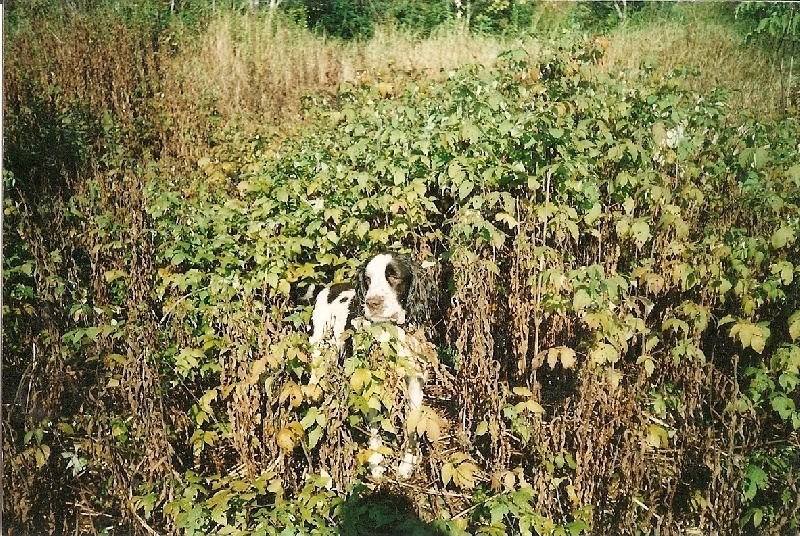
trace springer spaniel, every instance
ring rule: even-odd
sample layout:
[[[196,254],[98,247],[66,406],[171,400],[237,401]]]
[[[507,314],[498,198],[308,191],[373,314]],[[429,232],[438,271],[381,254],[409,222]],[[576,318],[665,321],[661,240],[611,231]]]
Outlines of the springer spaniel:
[[[424,330],[430,323],[434,292],[429,279],[419,265],[407,256],[394,253],[380,253],[370,258],[359,272],[355,284],[341,283],[324,288],[316,297],[312,318],[313,332],[309,339],[317,349],[328,343],[339,351],[344,343],[343,334],[348,327],[361,329],[371,324],[390,323],[397,326],[397,356],[408,359],[410,366],[405,375],[407,406],[409,412],[419,409],[422,404],[426,376],[424,368],[425,355],[432,350],[432,345],[418,335],[411,335],[409,330]],[[368,461],[373,477],[379,478],[384,475],[383,456],[379,451],[381,444],[378,425],[376,421],[377,411],[372,410],[369,420],[371,454]],[[397,469],[397,475],[402,478],[410,477],[417,457],[412,453],[418,442],[415,432],[410,431],[407,450]],[[317,379],[312,376],[311,383]]]

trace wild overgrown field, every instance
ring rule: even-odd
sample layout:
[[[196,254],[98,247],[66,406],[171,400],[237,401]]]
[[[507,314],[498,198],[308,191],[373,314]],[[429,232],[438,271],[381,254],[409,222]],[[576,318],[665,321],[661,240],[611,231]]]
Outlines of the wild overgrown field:
[[[307,31],[297,10],[192,10],[158,2],[85,4],[38,1],[9,8],[6,36],[3,258],[3,527],[8,534],[793,534],[800,524],[800,389],[800,147],[795,70],[797,24],[786,6],[788,34],[771,34],[773,12],[747,8],[653,4],[617,23],[590,17],[576,4],[532,3],[522,28],[487,31],[453,15],[424,35],[384,22],[365,39],[346,41]],[[308,341],[310,306],[297,298],[309,285],[347,280],[372,252],[389,249],[432,263],[430,272],[442,294],[436,354],[421,411],[406,416],[395,346],[354,332],[352,353],[314,361]],[[368,409],[379,410],[387,457],[400,455],[410,426],[421,435],[422,462],[411,479],[374,481],[366,470]],[[527,6],[525,2],[474,2],[474,20],[494,22],[492,5]]]

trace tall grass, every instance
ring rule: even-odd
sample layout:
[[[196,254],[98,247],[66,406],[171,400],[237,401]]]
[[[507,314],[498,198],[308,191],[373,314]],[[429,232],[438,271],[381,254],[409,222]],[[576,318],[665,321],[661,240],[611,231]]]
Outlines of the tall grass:
[[[305,29],[266,14],[244,14],[224,12],[214,16],[199,36],[181,44],[179,53],[170,59],[164,70],[164,94],[170,117],[186,122],[185,129],[196,131],[197,119],[212,113],[217,117],[211,128],[253,122],[290,128],[297,127],[303,96],[332,91],[341,83],[387,83],[400,86],[409,79],[427,79],[445,76],[448,70],[469,63],[491,64],[502,49],[525,47],[535,59],[543,49],[555,47],[563,31],[539,27],[535,34],[511,37],[470,33],[455,25],[445,27],[423,39],[388,26],[378,26],[371,40],[347,43],[311,33]],[[702,93],[722,85],[735,92],[733,101],[742,109],[762,114],[778,112],[780,97],[780,77],[778,69],[763,52],[744,47],[741,38],[731,26],[715,20],[713,11],[687,7],[688,16],[677,19],[665,18],[633,27],[620,26],[606,35],[611,43],[604,60],[609,72],[637,68],[647,64],[663,69],[689,68],[696,71],[690,82]],[[197,150],[196,139],[182,147]]]
[[[67,9],[50,19],[40,13],[12,31],[7,41],[6,110],[12,122],[29,107],[26,99],[49,97],[58,108],[77,103],[98,118],[108,113],[115,121],[135,126],[138,134],[147,133],[158,141],[157,152],[192,160],[205,150],[221,129],[268,125],[291,131],[299,125],[303,96],[334,91],[340,83],[387,83],[400,87],[406,80],[444,77],[449,70],[468,63],[490,64],[504,48],[524,47],[535,57],[562,36],[563,23],[542,23],[554,17],[547,3],[527,36],[509,37],[471,33],[454,23],[423,38],[386,26],[378,26],[372,39],[348,43],[314,34],[279,16],[268,13],[215,12],[200,26],[189,26],[176,19],[167,24],[150,14],[131,20],[119,20],[119,13],[85,13]],[[605,35],[611,42],[605,60],[606,68],[615,71],[640,67],[646,62],[665,69],[688,67],[698,70],[692,81],[703,92],[722,84],[735,91],[735,103],[761,114],[779,111],[780,71],[763,52],[744,48],[734,27],[716,21],[712,10],[687,7],[682,17],[664,15],[648,24],[640,22],[634,27],[621,26]]]
[[[705,93],[721,85],[733,92],[732,107],[760,114],[773,114],[781,110],[781,77],[779,68],[764,51],[755,47],[746,47],[741,36],[728,24],[717,22],[708,8],[699,7],[687,12],[690,16],[683,20],[660,19],[651,23],[631,29],[623,27],[616,30],[611,36],[612,42],[607,54],[607,66],[609,70],[637,69],[646,63],[665,70],[686,68],[696,70],[696,75],[690,78],[690,82],[698,92]]]
[[[306,95],[333,91],[341,83],[360,83],[367,80],[399,83],[414,78],[439,77],[442,72],[467,63],[490,63],[509,42],[499,37],[471,35],[455,28],[421,39],[389,27],[379,27],[369,41],[348,43],[318,35],[268,15],[243,15],[235,13],[222,13],[215,16],[201,35],[183,44],[179,53],[169,61],[164,76],[164,98],[170,117],[186,122],[188,129],[200,117],[211,111],[219,116],[219,123],[259,122],[291,129],[296,125],[303,99]],[[197,148],[193,141],[180,149]]]

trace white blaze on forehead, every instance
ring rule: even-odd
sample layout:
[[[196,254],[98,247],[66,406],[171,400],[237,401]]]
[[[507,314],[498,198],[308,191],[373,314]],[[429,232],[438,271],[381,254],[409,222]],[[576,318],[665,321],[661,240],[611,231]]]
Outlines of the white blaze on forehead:
[[[391,254],[379,254],[370,260],[365,268],[365,275],[368,286],[366,292],[364,308],[366,318],[373,321],[391,321],[402,325],[405,321],[405,311],[395,291],[386,278],[387,267],[394,260]],[[374,298],[382,298],[382,309],[371,310],[366,302]]]

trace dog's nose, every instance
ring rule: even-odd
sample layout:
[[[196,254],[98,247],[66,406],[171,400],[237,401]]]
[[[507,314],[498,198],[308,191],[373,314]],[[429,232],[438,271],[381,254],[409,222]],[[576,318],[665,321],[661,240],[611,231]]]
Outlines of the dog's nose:
[[[366,298],[366,303],[368,307],[371,311],[375,311],[383,309],[384,298],[380,296],[374,296]]]

